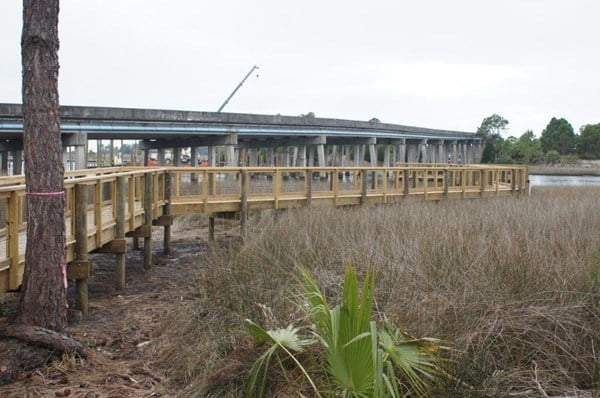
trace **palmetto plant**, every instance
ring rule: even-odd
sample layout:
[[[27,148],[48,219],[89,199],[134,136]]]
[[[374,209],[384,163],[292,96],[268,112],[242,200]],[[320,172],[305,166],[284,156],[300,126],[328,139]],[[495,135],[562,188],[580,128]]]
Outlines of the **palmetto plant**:
[[[251,321],[247,321],[250,330],[259,343],[270,342],[270,346],[250,369],[246,395],[264,396],[270,358],[280,349],[299,366],[318,396],[324,394],[349,398],[384,397],[398,397],[406,394],[427,395],[430,380],[439,380],[447,375],[440,367],[441,360],[437,353],[445,348],[435,339],[415,339],[402,332],[389,320],[380,325],[372,320],[375,284],[373,272],[367,272],[361,290],[355,268],[349,266],[346,270],[341,303],[332,308],[307,269],[300,269],[303,285],[299,296],[309,322],[305,334],[312,333],[317,340],[302,338],[299,329],[289,326],[285,329],[266,331]],[[320,378],[318,387],[309,374],[293,354],[314,343],[319,342],[323,349],[318,351],[319,358],[328,375],[326,379]]]

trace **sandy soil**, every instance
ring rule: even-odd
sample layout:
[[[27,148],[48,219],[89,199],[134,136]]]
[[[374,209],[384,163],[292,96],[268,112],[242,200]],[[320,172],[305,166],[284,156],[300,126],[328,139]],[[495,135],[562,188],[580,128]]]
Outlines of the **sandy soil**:
[[[77,339],[86,343],[94,349],[94,355],[86,360],[66,357],[43,368],[23,372],[18,381],[0,388],[0,397],[52,397],[56,396],[87,397],[164,397],[177,395],[177,388],[168,385],[165,375],[153,364],[152,349],[153,341],[161,333],[162,321],[167,313],[177,310],[182,303],[193,299],[194,278],[206,248],[206,228],[197,228],[192,224],[180,223],[174,227],[173,240],[173,255],[162,254],[162,229],[155,227],[154,252],[154,266],[149,272],[142,269],[142,252],[130,250],[127,256],[127,288],[123,291],[116,291],[114,287],[114,255],[93,255],[92,259],[97,265],[89,284],[90,308],[89,318],[70,324],[69,331]],[[73,300],[74,292],[70,286],[69,299]]]

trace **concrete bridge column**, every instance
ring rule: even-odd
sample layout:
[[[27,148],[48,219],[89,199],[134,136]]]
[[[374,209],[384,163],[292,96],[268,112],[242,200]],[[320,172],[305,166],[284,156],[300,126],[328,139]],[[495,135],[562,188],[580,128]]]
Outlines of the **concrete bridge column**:
[[[191,147],[190,148],[190,156],[189,163],[191,167],[197,167],[198,165],[198,147],[193,146]]]
[[[386,144],[384,146],[384,152],[383,167],[390,167],[390,145]]]
[[[346,157],[348,153],[348,147],[344,145],[341,145],[340,148],[340,167],[345,167],[347,161]]]
[[[0,175],[8,175],[8,151],[4,151],[0,153],[1,157],[0,170]]]
[[[426,163],[428,162],[427,155],[427,140],[425,139],[418,144],[418,149],[419,157],[418,161],[421,163]]]
[[[467,142],[462,142],[462,152],[463,156],[462,156],[464,165],[469,163],[468,154],[468,146]]]
[[[182,150],[181,152],[181,147],[177,147],[173,148],[173,165],[176,167],[180,167],[181,165],[181,156]]]
[[[284,146],[284,167],[290,167],[290,148],[286,146],[285,148]]]
[[[166,153],[166,149],[164,148],[159,148],[158,151],[158,156],[157,160],[158,166],[163,166],[165,165]]]
[[[314,167],[314,163],[315,157],[314,155],[315,149],[313,145],[310,145],[308,148],[308,167]]]
[[[361,165],[360,155],[361,151],[360,149],[360,145],[355,145],[354,148],[354,162],[353,166],[356,167],[360,167]]]
[[[331,148],[331,156],[330,161],[329,163],[331,167],[336,167],[339,165],[339,161],[340,157],[339,150],[342,147],[337,145],[332,145]]]
[[[451,159],[454,164],[458,163],[458,144],[456,140],[453,140],[451,144],[452,146],[452,155]]]
[[[361,166],[364,166],[366,162],[365,163],[365,159],[366,145],[362,144],[364,145],[360,145],[360,160]]]
[[[303,145],[298,148],[298,166],[301,167],[306,167],[306,157],[307,149],[305,145]]]
[[[230,167],[235,167],[235,145],[228,144],[223,146],[224,150],[225,160],[225,166]]]
[[[298,153],[299,151],[298,146],[294,146],[293,148],[292,146],[291,161],[291,166],[293,167],[297,167],[298,165]]]
[[[67,147],[63,147],[63,166],[65,171],[69,171],[69,148]],[[16,165],[15,157],[15,153],[13,150],[12,155],[12,175],[16,175],[16,169],[15,171]]]
[[[438,143],[438,153],[437,162],[440,163],[446,163],[445,143],[444,140],[440,140]]]
[[[377,145],[373,144],[369,144],[369,157],[371,160],[371,167],[377,167]]]
[[[268,147],[266,150],[266,158],[267,156],[266,162],[268,167],[272,167],[275,165],[274,156],[274,148],[272,147]]]
[[[317,146],[317,154],[318,166],[321,167],[325,167],[327,166],[326,161],[325,150],[325,146],[324,144],[320,144],[318,145]]]
[[[241,167],[245,167],[248,166],[248,152],[247,148],[239,148],[239,164]]]
[[[396,162],[399,162],[406,163],[406,155],[407,147],[406,140],[402,138],[402,143],[397,146]]]
[[[22,155],[23,151],[19,150],[13,152],[13,175],[20,175],[23,173],[22,162],[23,160]]]
[[[249,148],[249,167],[257,167],[258,165],[258,148]]]
[[[75,170],[79,170],[87,168],[87,161],[86,156],[87,152],[85,146],[76,146],[75,149]]]
[[[216,165],[216,147],[212,145],[208,147],[207,159],[208,167],[215,167]]]

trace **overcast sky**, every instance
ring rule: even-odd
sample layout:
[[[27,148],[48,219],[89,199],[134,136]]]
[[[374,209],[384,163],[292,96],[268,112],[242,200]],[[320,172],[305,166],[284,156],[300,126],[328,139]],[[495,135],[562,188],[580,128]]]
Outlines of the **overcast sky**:
[[[510,134],[517,136],[531,128],[538,136],[552,116],[567,118],[577,130],[583,124],[600,122],[600,34],[598,27],[600,0],[443,0],[431,1],[323,0],[317,1],[217,0],[61,0],[60,28],[60,104],[215,111],[254,64],[260,66],[223,111],[293,115],[314,111],[317,116],[365,120],[376,117],[385,122],[474,132],[484,117],[497,113],[510,120]],[[0,102],[21,102],[20,40],[22,21],[21,0],[0,0]]]

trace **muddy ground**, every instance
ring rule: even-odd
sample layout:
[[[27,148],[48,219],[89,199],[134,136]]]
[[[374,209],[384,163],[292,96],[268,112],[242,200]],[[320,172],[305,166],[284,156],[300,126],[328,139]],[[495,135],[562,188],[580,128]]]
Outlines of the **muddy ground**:
[[[0,397],[50,397],[59,396],[82,397],[160,397],[176,396],[178,388],[169,384],[164,372],[153,363],[153,342],[160,335],[166,314],[178,310],[182,303],[194,299],[194,277],[201,267],[203,255],[207,249],[207,229],[196,220],[176,220],[172,237],[173,255],[162,254],[162,228],[155,228],[153,251],[153,268],[147,271],[142,268],[142,252],[129,249],[127,256],[127,288],[123,291],[115,291],[114,274],[115,257],[110,255],[92,255],[92,259],[97,265],[89,282],[89,315],[87,319],[71,322],[69,332],[77,339],[87,344],[95,350],[93,356],[86,360],[64,357],[42,368],[24,370],[16,382],[0,388]],[[15,309],[16,294],[4,296],[3,309]],[[74,306],[74,295],[73,286],[69,286],[70,305]],[[216,229],[229,230],[226,225],[222,224]]]

